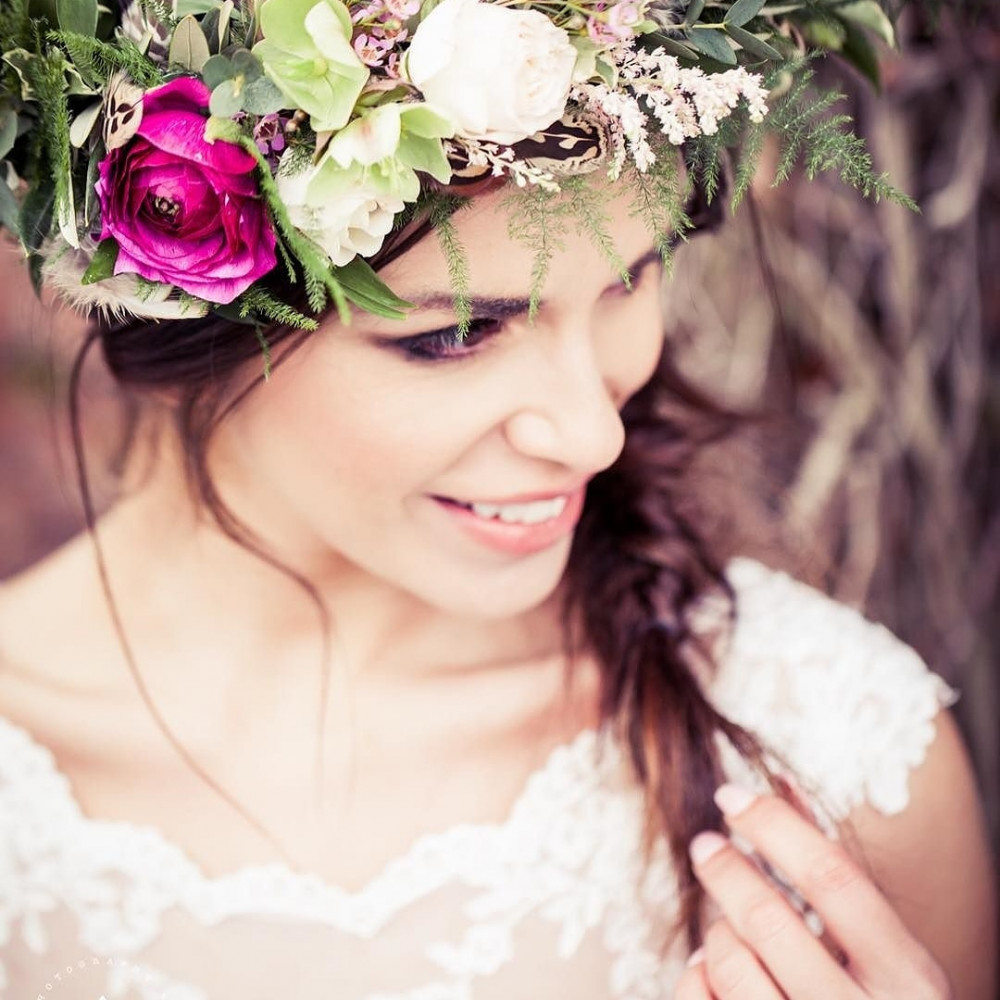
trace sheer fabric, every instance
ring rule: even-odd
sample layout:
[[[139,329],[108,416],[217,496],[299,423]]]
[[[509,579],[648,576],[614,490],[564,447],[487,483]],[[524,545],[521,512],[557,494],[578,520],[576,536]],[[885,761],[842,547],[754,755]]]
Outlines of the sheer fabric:
[[[580,1000],[668,1000],[687,956],[679,941],[664,955],[657,950],[676,914],[676,882],[665,844],[659,841],[652,867],[643,870],[640,854],[642,804],[622,750],[606,730],[587,729],[553,751],[527,782],[505,820],[494,824],[463,824],[421,838],[355,893],[277,864],[250,866],[221,878],[208,877],[156,828],[84,816],[49,750],[0,714],[0,996],[14,1000],[204,1000],[327,997],[342,1000],[489,1000],[565,996]],[[738,600],[738,619],[710,694],[721,710],[759,734],[823,798],[833,820],[866,802],[886,814],[906,809],[909,771],[920,764],[934,735],[934,717],[956,694],[888,631],[792,579],[744,558],[727,569]],[[736,755],[725,751],[726,770],[739,781],[752,780]]]

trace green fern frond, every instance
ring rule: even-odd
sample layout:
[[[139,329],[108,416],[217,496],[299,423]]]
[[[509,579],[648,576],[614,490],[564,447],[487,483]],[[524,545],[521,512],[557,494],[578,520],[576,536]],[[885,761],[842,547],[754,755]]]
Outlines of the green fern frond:
[[[146,302],[155,295],[162,291],[163,287],[161,283],[146,278],[140,275],[135,275],[134,281],[137,299],[141,302]]]
[[[748,185],[754,158],[768,133],[775,133],[780,144],[773,185],[786,181],[797,165],[801,162],[807,179],[812,180],[820,172],[835,172],[844,183],[856,189],[865,197],[878,201],[884,198],[917,211],[917,206],[910,197],[892,185],[885,174],[876,173],[865,141],[853,131],[851,117],[845,114],[832,114],[831,109],[846,97],[837,90],[817,91],[810,85],[814,74],[809,69],[773,108],[761,124],[748,128],[742,162],[737,174],[737,188],[741,195]]]
[[[303,272],[305,289],[310,308],[315,314],[321,313],[326,307],[328,296],[325,280],[317,276],[307,267]]]
[[[529,305],[528,317],[531,322],[536,318],[543,288],[556,253],[565,249],[566,219],[570,206],[563,193],[554,193],[537,186],[531,186],[524,188],[515,188],[505,200],[504,206],[508,214],[508,233],[510,237],[528,247],[534,255],[530,278]]]
[[[662,148],[656,149],[656,160],[652,167],[644,173],[632,167],[630,171],[632,186],[632,216],[642,219],[646,224],[665,267],[668,271],[672,265],[673,254],[676,238],[685,234],[691,227],[691,222],[684,210],[686,199],[679,167],[679,157],[675,148],[663,141]]]
[[[310,307],[317,314],[326,307],[327,296],[333,301],[342,322],[347,323],[350,319],[349,306],[343,289],[332,272],[329,259],[311,240],[295,227],[282,200],[275,180],[265,159],[251,136],[242,133],[224,137],[238,144],[254,158],[258,165],[257,175],[261,191],[277,230],[303,269],[305,286]]]
[[[468,199],[456,197],[434,198],[430,205],[429,220],[434,228],[441,248],[446,260],[453,297],[453,304],[460,339],[467,335],[472,318],[470,299],[470,278],[468,256],[465,248],[458,238],[452,218],[455,212],[468,203]]]
[[[271,362],[271,346],[265,337],[263,329],[259,324],[255,324],[254,329],[256,338],[261,349],[263,364],[263,377],[265,382],[269,381],[272,373]]]
[[[124,38],[117,39],[113,45],[88,36],[66,31],[49,31],[45,37],[51,42],[63,46],[73,62],[83,73],[105,83],[115,70],[124,71],[134,83],[143,88],[150,88],[162,82],[163,77],[156,65],[143,54],[133,42]]]
[[[298,278],[294,261],[285,245],[283,239],[276,239],[276,247],[283,264],[289,282],[293,284],[297,282]]]
[[[722,168],[720,145],[710,136],[699,136],[688,143],[685,153],[689,171],[705,192],[709,201],[713,201],[719,190]]]
[[[758,126],[751,125],[747,130],[734,173],[733,190],[730,201],[731,210],[735,212],[743,200],[758,169],[768,133],[766,129]]]
[[[29,0],[5,0],[0,7],[0,50],[7,51],[17,48],[31,49],[32,45],[33,33],[29,13]]]
[[[139,0],[139,4],[147,20],[156,20],[172,30],[178,22],[171,3],[167,0]]]
[[[604,206],[605,199],[602,193],[584,177],[571,179],[563,184],[564,190],[570,201],[571,211],[580,231],[586,234],[595,248],[600,252],[606,261],[617,273],[626,286],[631,288],[631,276],[626,263],[619,253],[610,229],[611,220]]]
[[[35,57],[27,63],[27,71],[35,99],[41,107],[38,125],[34,133],[33,166],[40,176],[51,178],[55,198],[56,214],[72,205],[70,120],[65,77],[66,61],[62,51],[54,50],[47,54]]]
[[[236,301],[241,319],[261,318],[278,325],[311,331],[318,328],[317,321],[277,298],[265,289],[258,287],[251,287],[240,295]]]

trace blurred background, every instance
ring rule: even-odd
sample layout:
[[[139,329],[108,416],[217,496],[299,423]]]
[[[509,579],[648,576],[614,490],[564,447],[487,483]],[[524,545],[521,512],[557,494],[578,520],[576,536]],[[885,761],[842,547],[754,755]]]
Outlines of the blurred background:
[[[955,710],[966,736],[985,796],[994,844],[1000,846],[1000,275],[1000,3],[942,6],[936,27],[912,13],[900,22],[901,53],[884,53],[881,93],[841,65],[821,73],[824,82],[844,88],[859,132],[867,138],[877,167],[920,203],[920,214],[884,202],[873,206],[834,179],[770,186],[765,165],[749,204],[711,236],[698,237],[679,250],[667,293],[667,331],[683,371],[716,397],[761,418],[731,462],[744,483],[745,527],[739,547],[779,563],[891,628],[963,694]]]
[[[964,694],[956,709],[981,780],[995,843],[1000,829],[1000,682],[1000,136],[1000,5],[990,0],[977,8],[943,9],[932,41],[926,21],[912,15],[901,23],[902,53],[885,52],[881,93],[843,67],[836,71],[860,130],[868,139],[878,166],[922,205],[918,215],[892,205],[867,203],[832,179],[808,185],[798,179],[773,190],[764,175],[744,209],[713,235],[698,238],[679,250],[665,303],[668,335],[684,372],[726,403],[760,415],[736,463],[745,503],[768,528],[744,546],[769,549],[803,576],[890,627]],[[0,579],[23,568],[81,529],[82,522],[64,396],[70,366],[84,329],[78,317],[37,303],[15,248],[0,245]],[[100,364],[89,364],[84,382],[85,437],[99,503],[112,495],[122,438],[122,406]]]

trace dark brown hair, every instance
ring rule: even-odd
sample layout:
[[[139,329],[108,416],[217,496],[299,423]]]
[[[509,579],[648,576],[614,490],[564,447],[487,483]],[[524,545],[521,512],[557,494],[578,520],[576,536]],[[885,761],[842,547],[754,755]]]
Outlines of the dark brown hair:
[[[645,844],[648,855],[658,831],[665,833],[679,878],[682,923],[692,948],[700,942],[703,893],[692,871],[687,848],[697,831],[722,827],[712,796],[722,776],[714,737],[721,732],[742,755],[766,773],[758,740],[715,710],[697,677],[696,663],[711,670],[712,652],[700,641],[692,619],[699,600],[711,592],[733,598],[722,570],[721,556],[706,535],[698,510],[689,510],[688,473],[699,452],[726,438],[741,418],[714,404],[682,379],[665,351],[651,380],[629,401],[622,413],[627,435],[624,450],[613,466],[592,480],[565,576],[567,642],[574,635],[597,658],[601,672],[600,714],[621,736],[646,800]],[[154,390],[170,390],[176,429],[186,457],[189,489],[225,533],[295,579],[312,598],[329,626],[320,597],[309,581],[286,568],[228,510],[213,486],[205,456],[215,428],[263,381],[259,365],[260,345],[249,327],[213,316],[160,323],[153,337],[144,321],[95,324],[78,355],[70,383],[72,423],[80,486],[92,537],[95,518],[80,433],[79,388],[81,370],[89,348],[99,343],[108,367],[121,385],[142,395]],[[194,770],[274,844],[274,838],[198,765],[169,731],[145,689],[117,614],[99,544],[96,556],[119,636],[141,694],[165,735]],[[263,333],[273,351],[275,368],[311,334],[275,326]],[[375,267],[400,253],[426,232],[426,227],[391,241]],[[713,212],[693,203],[694,221],[705,226]]]

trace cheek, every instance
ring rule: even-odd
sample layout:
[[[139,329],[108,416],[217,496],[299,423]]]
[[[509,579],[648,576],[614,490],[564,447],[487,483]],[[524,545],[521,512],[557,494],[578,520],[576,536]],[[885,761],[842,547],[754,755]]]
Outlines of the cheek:
[[[655,372],[662,352],[664,339],[662,309],[659,294],[655,289],[644,289],[631,297],[609,305],[604,315],[598,318],[598,349],[607,384],[612,387],[619,406],[645,385]]]
[[[362,507],[430,489],[438,477],[473,447],[481,430],[476,427],[467,393],[446,392],[436,379],[414,378],[412,372],[373,373],[369,379],[358,365],[355,378],[329,377],[329,372],[291,379],[244,426],[240,447],[249,462],[264,450],[271,475],[285,479],[285,491],[311,504],[324,504],[329,510]],[[264,394],[276,385],[262,387]]]

